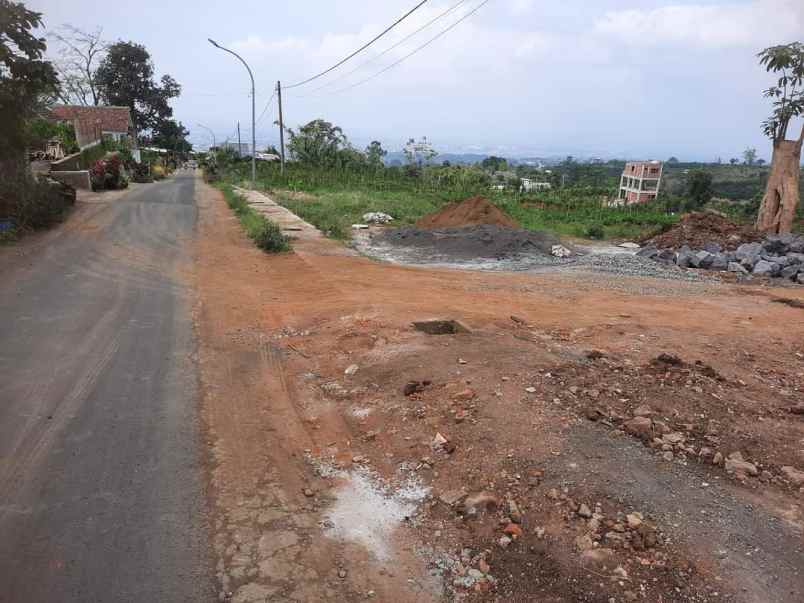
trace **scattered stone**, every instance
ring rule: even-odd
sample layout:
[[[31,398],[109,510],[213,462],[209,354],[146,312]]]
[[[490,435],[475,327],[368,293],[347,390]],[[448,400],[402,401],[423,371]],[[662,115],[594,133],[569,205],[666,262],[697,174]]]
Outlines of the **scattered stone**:
[[[652,435],[652,420],[647,417],[636,417],[623,424],[626,431],[632,435],[644,439],[649,439]]]
[[[465,402],[472,400],[476,394],[471,388],[467,388],[453,394],[452,398],[454,401]]]
[[[439,432],[437,432],[432,442],[431,443],[431,447],[435,450],[445,447],[443,446],[448,443],[448,439]]]
[[[797,470],[797,469],[791,466],[783,466],[781,470],[785,478],[791,482],[794,486],[798,487],[804,485],[804,471]]]
[[[673,452],[669,451],[664,451],[666,452],[663,452],[662,456],[664,460],[669,462],[673,461],[674,457],[674,456]]]
[[[603,567],[612,565],[615,559],[615,555],[613,549],[603,548],[585,550],[581,555],[582,565]]]
[[[737,262],[729,262],[727,266],[727,270],[734,273],[741,274],[747,274],[748,270],[741,264]]]
[[[551,254],[556,257],[560,258],[564,258],[568,257],[572,255],[572,251],[562,245],[551,245]]]
[[[649,406],[645,405],[641,405],[634,409],[633,413],[635,417],[649,417],[656,414]]]
[[[728,473],[732,473],[739,478],[743,478],[746,476],[757,476],[759,473],[757,466],[744,460],[742,454],[739,452],[734,452],[729,455],[725,461],[725,468]]]
[[[475,515],[479,512],[484,511],[491,511],[497,509],[499,505],[499,498],[491,492],[485,491],[469,495],[464,502],[463,508],[466,515]]]
[[[478,563],[478,568],[483,574],[487,574],[490,573],[491,569],[489,565],[482,557]]]
[[[386,213],[382,212],[368,212],[363,215],[362,219],[369,224],[386,224],[393,221],[393,217]]]
[[[618,578],[623,580],[627,580],[628,578],[628,574],[626,570],[621,566],[617,566],[612,572],[614,576]]]
[[[503,530],[505,534],[509,536],[514,540],[519,539],[522,535],[522,528],[518,525],[514,523],[510,523]]]
[[[587,505],[582,503],[578,508],[577,513],[580,517],[587,518],[587,519],[592,517],[592,512]]]
[[[500,537],[498,541],[497,541],[499,546],[504,549],[508,547],[511,544],[512,540],[510,537],[506,536],[501,536],[503,537]]]
[[[338,576],[340,579],[344,579],[346,578],[348,574],[346,569],[339,569],[338,572]]]
[[[626,518],[629,528],[636,529],[641,526],[643,522],[643,516],[639,513],[626,514]]]
[[[344,374],[347,376],[352,376],[357,373],[358,369],[359,371],[359,366],[356,364],[352,364],[345,369]]]
[[[723,457],[722,453],[718,452],[716,452],[713,457],[712,462],[712,464],[718,466],[722,464],[723,462]]]

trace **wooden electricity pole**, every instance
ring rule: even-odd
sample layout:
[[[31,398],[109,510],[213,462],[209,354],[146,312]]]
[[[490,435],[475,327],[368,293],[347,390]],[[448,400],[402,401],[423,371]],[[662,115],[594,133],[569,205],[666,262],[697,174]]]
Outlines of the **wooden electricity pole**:
[[[280,139],[281,172],[283,175],[285,170],[285,157],[284,134],[283,112],[281,88],[281,83],[279,80],[277,83],[278,113],[279,117]]]
[[[237,125],[238,147],[238,158],[242,158],[242,149],[241,142],[240,127],[240,123],[238,120]]]

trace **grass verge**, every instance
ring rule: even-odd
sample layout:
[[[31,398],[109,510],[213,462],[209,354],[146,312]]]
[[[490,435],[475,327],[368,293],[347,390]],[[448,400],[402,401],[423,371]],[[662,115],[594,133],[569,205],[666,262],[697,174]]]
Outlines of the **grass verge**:
[[[231,185],[225,184],[219,186],[223,193],[227,203],[238,217],[241,224],[248,235],[258,247],[267,252],[275,253],[289,251],[290,247],[289,239],[282,232],[279,226],[254,210],[247,204],[246,199],[235,191]]]

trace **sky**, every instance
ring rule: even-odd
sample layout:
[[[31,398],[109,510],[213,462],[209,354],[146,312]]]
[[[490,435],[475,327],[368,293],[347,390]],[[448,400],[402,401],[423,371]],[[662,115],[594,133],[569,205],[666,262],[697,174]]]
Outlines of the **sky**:
[[[283,90],[284,123],[291,128],[320,117],[341,127],[355,146],[362,148],[376,138],[389,150],[399,150],[409,138],[427,137],[439,152],[495,153],[510,156],[564,156],[712,160],[739,157],[746,147],[756,147],[760,157],[769,158],[772,147],[759,128],[771,109],[761,93],[774,81],[757,63],[756,53],[765,47],[804,39],[804,0],[671,0],[490,0],[447,33],[401,63],[365,83],[345,90],[406,56],[479,5],[481,0],[429,0],[396,28],[339,69],[307,85]],[[140,42],[150,51],[158,74],[170,73],[184,87],[181,97],[173,101],[174,117],[191,130],[191,140],[201,148],[211,143],[210,127],[218,140],[235,139],[238,120],[244,142],[250,139],[251,110],[250,81],[244,67],[234,57],[208,44],[209,37],[241,54],[255,73],[258,148],[278,141],[276,101],[270,99],[279,79],[284,87],[303,80],[339,62],[412,8],[420,0],[240,0],[236,3],[201,0],[139,0],[133,5],[123,2],[117,15],[108,0],[30,0],[24,4],[42,13],[46,28],[53,31],[65,22],[83,29],[102,27],[105,39]],[[457,4],[454,9],[417,34],[412,33]]]

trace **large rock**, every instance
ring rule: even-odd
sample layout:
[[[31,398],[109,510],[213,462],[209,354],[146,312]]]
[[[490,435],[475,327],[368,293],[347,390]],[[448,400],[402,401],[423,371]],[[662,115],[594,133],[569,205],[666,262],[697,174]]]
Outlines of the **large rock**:
[[[787,251],[789,244],[793,242],[792,236],[788,235],[769,235],[762,244],[762,248],[767,252],[777,254],[782,254]]]
[[[708,253],[716,254],[720,253],[722,250],[721,246],[718,243],[709,241],[705,243],[703,247],[704,250],[710,252]]]
[[[797,275],[796,280],[799,284],[804,284],[804,270]]]
[[[791,252],[787,254],[788,261],[788,265],[804,264],[804,253]]]
[[[679,267],[686,268],[692,266],[694,255],[692,251],[689,247],[685,245],[676,253],[675,262]]]
[[[775,263],[764,260],[759,260],[754,266],[752,271],[754,275],[763,276],[774,276],[779,273],[781,269],[779,265]]]
[[[715,253],[710,257],[712,258],[711,263],[709,269],[719,271],[724,271],[728,269],[729,261],[726,255],[722,253]]]
[[[799,264],[785,267],[781,271],[780,276],[785,279],[794,280],[797,275],[802,271],[804,271],[804,266]]]
[[[739,246],[735,253],[736,258],[742,265],[748,269],[753,269],[754,265],[759,261],[762,250],[762,246],[758,243],[747,243]]]
[[[643,257],[651,259],[659,254],[659,250],[654,246],[646,246],[639,250],[636,254],[636,256]]]
[[[713,262],[714,255],[706,250],[701,250],[693,254],[691,261],[692,266],[696,268],[705,269],[709,269]]]
[[[737,477],[756,476],[760,473],[755,465],[745,460],[740,452],[734,452],[727,457],[725,461],[725,468],[728,473],[734,473]]]
[[[797,469],[791,466],[785,466],[781,468],[781,470],[787,480],[789,480],[794,486],[799,487],[804,485],[804,471],[797,470]]]
[[[642,416],[636,417],[623,424],[624,429],[629,433],[642,439],[648,439],[652,438],[652,421],[649,417]]]
[[[729,262],[727,268],[729,272],[733,272],[739,274],[747,274],[747,269],[741,264],[737,262]]]
[[[653,259],[661,262],[670,263],[674,263],[676,256],[676,252],[672,249],[662,249],[655,255]]]

